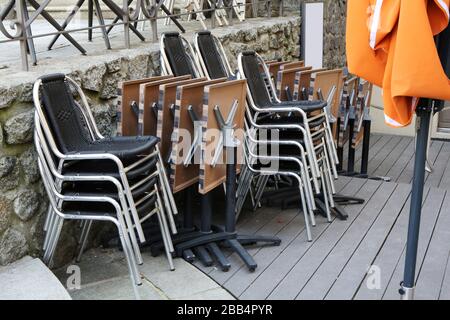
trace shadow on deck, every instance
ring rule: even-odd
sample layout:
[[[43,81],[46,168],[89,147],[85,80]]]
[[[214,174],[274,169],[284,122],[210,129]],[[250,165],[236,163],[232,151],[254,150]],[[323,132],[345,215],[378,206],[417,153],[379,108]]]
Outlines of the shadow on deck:
[[[324,218],[318,217],[317,226],[313,228],[313,242],[307,243],[303,216],[298,214],[298,209],[283,210],[264,207],[255,212],[245,212],[240,219],[238,227],[241,233],[276,235],[283,240],[280,247],[251,248],[250,252],[256,259],[259,267],[252,273],[248,271],[239,258],[229,255],[233,267],[225,273],[215,268],[206,268],[197,264],[199,268],[239,299],[399,299],[398,288],[402,279],[409,209],[409,201],[413,168],[414,139],[409,137],[374,135],[371,142],[369,173],[391,177],[393,182],[384,182],[355,178],[341,177],[335,184],[342,194],[353,195],[367,199],[364,204],[345,207],[350,217],[347,221],[334,220],[328,224]],[[430,161],[434,166],[434,172],[426,175],[426,182],[417,263],[417,282],[416,299],[450,299],[450,269],[449,265],[450,241],[450,171],[450,142],[433,141],[430,152]],[[358,150],[357,159],[361,156]]]

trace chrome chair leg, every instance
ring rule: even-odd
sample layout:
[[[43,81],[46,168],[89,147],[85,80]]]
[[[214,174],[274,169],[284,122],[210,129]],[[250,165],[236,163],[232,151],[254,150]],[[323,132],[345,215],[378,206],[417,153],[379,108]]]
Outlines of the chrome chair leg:
[[[76,258],[76,262],[78,263],[81,261],[81,257],[84,251],[87,242],[88,236],[93,222],[91,219],[90,221],[86,220],[85,219],[84,224],[80,238],[79,245],[80,245],[79,252]]]
[[[322,166],[321,175],[322,193],[323,194],[326,211],[327,220],[328,222],[332,222],[329,201],[330,194],[325,181],[326,177],[325,176],[323,167]]]

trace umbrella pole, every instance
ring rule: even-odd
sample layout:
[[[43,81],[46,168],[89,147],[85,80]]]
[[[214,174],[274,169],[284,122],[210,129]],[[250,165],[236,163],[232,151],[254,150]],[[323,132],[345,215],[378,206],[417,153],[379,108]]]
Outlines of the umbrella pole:
[[[414,300],[416,260],[418,245],[421,214],[425,173],[426,155],[429,131],[430,121],[432,113],[432,101],[424,99],[420,101],[416,109],[416,128],[417,132],[416,139],[416,147],[414,167],[414,174],[412,187],[411,200],[406,250],[406,254],[404,270],[404,277],[399,292],[402,300]]]

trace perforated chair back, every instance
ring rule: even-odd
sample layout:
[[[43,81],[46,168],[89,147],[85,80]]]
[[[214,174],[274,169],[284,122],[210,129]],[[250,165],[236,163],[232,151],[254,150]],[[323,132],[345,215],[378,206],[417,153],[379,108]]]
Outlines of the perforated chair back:
[[[161,40],[163,45],[160,50],[164,50],[173,75],[176,76],[190,75],[194,78],[198,76],[196,69],[193,65],[192,59],[190,59],[183,43],[181,36],[176,32],[172,32],[168,33],[164,33]]]
[[[261,108],[270,106],[272,103],[267,87],[260,70],[260,62],[254,51],[247,51],[242,53],[241,60],[242,67],[251,95],[256,106]]]
[[[42,82],[41,89],[42,105],[45,116],[52,133],[52,135],[60,151],[64,153],[76,152],[85,149],[94,142],[92,133],[83,118],[79,109],[75,102],[68,83],[66,82],[64,74],[54,74],[41,77]]]
[[[210,79],[217,79],[227,77],[229,77],[226,67],[223,62],[219,51],[215,42],[215,39],[209,31],[202,31],[197,33],[197,37],[196,42],[198,49],[207,72]]]

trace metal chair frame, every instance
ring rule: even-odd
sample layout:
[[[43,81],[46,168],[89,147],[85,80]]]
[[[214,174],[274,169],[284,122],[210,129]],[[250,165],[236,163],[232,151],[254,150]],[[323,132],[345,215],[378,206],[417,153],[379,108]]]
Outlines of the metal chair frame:
[[[134,223],[128,218],[127,224],[138,232],[140,242],[145,242],[145,237],[141,237],[139,232],[142,231],[141,223],[143,219],[139,218],[136,209],[136,204],[132,196],[131,191],[156,176],[159,178],[165,200],[165,205],[172,232],[176,234],[176,228],[174,224],[172,215],[173,211],[170,204],[171,194],[167,195],[166,189],[166,183],[160,162],[156,164],[157,169],[151,177],[147,177],[130,187],[126,175],[128,171],[157,156],[159,162],[161,161],[158,149],[128,166],[124,168],[119,158],[111,154],[104,153],[92,154],[63,154],[57,147],[47,122],[40,103],[39,91],[42,80],[38,79],[35,83],[33,90],[33,97],[36,108],[35,118],[36,146],[38,151],[43,149],[45,155],[47,160],[51,159],[50,151],[58,160],[58,169],[53,166],[53,174],[61,181],[67,179],[60,173],[65,162],[70,161],[95,160],[113,160],[117,166],[120,180],[107,176],[89,175],[84,181],[91,181],[95,178],[98,181],[106,181],[114,183],[116,185],[123,212],[126,218],[130,210]],[[93,138],[104,138],[99,132],[89,108],[87,108],[87,102],[83,93],[77,84],[69,78],[65,77],[68,82],[75,87],[81,98],[84,109],[79,103],[77,105]],[[133,230],[130,234],[138,263],[142,265],[142,259],[134,232]],[[167,217],[163,216],[162,226],[166,232],[165,237],[169,246],[172,252],[174,247],[171,244],[169,230],[165,222]],[[51,218],[48,214],[45,227],[46,231],[51,225]],[[46,248],[48,240],[43,244]],[[172,269],[174,265],[169,261]],[[72,176],[69,181],[74,181]],[[83,181],[81,177],[78,181]],[[145,219],[149,218],[148,214]]]

